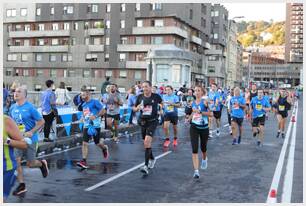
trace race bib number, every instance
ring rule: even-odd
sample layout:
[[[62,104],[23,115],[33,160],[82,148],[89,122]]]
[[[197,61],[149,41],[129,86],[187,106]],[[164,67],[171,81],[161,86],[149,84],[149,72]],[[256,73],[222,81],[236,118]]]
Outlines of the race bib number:
[[[87,108],[83,109],[83,111],[84,117],[88,117],[90,114],[90,109],[88,108]]]
[[[256,110],[262,110],[262,105],[260,104],[256,104]]]
[[[233,104],[233,109],[236,109],[234,110],[239,109],[239,103],[237,102]]]
[[[167,106],[167,111],[172,112],[174,111],[174,106],[169,106],[171,105]]]
[[[145,115],[149,115],[148,116],[152,114],[152,105],[148,105],[143,108],[143,113],[141,114]]]
[[[192,118],[192,123],[199,125],[202,125],[203,123],[202,115],[198,113],[195,113]]]
[[[283,105],[279,105],[279,111],[284,111],[285,110],[285,106]]]

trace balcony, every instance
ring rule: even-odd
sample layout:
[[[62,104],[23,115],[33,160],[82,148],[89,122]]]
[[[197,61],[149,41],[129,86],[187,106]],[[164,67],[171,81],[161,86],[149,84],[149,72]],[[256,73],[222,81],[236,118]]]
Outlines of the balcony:
[[[85,36],[87,34],[91,36],[104,35],[105,33],[104,34],[104,29],[102,28],[97,28],[95,29],[91,29],[85,30]]]
[[[88,45],[88,51],[91,52],[104,52],[104,45]]]
[[[205,53],[207,55],[223,55],[223,54],[222,50],[208,49],[210,50],[206,50]]]
[[[168,44],[138,44],[140,45],[136,44],[118,44],[117,47],[117,51],[120,52],[147,52],[151,49],[157,48]]]
[[[133,27],[132,34],[139,35],[147,35],[164,34],[175,34],[182,37],[186,39],[188,38],[188,34],[187,31],[184,30],[177,27],[172,26],[168,26],[166,27]]]
[[[210,49],[211,47],[210,43],[206,42],[203,42],[203,47],[206,49]]]
[[[195,43],[199,45],[202,45],[202,39],[198,38],[200,37],[192,36],[191,38],[191,42]]]
[[[133,69],[145,69],[147,68],[147,64],[146,61],[126,61],[126,68]]]
[[[68,52],[69,47],[67,46],[69,45],[61,45],[59,46],[10,46],[9,49],[10,52],[30,53],[35,52],[43,52],[41,53],[48,52]]]
[[[66,36],[70,36],[70,30],[57,30],[55,31],[51,30],[48,30],[44,31],[13,31],[9,32],[9,37],[12,38],[23,38],[40,37],[53,37]]]

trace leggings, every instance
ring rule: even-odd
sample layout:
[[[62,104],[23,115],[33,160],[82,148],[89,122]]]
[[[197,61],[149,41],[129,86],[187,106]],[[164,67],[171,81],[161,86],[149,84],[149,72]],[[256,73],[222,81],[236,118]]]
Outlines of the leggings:
[[[44,138],[49,139],[50,132],[54,118],[55,116],[53,112],[51,112],[51,113],[47,115],[43,115],[43,119],[45,120],[44,129]]]
[[[197,154],[198,152],[199,142],[199,138],[200,140],[200,144],[202,153],[207,151],[207,145],[209,133],[209,129],[199,129],[195,127],[197,126],[191,125],[190,128],[190,137],[192,149],[192,152],[193,154]]]
[[[228,124],[231,125],[231,115],[227,109],[228,120]]]

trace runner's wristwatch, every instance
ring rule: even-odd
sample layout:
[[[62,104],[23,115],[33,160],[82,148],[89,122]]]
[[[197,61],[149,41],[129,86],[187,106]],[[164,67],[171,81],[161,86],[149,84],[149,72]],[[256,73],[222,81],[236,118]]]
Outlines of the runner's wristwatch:
[[[8,145],[10,145],[11,139],[9,138],[7,138],[6,143]]]

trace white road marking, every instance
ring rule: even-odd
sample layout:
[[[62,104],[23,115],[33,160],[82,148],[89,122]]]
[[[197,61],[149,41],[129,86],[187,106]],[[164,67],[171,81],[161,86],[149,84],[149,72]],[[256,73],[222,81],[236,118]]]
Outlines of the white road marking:
[[[271,203],[275,201],[273,198],[270,198],[270,194],[272,190],[278,191],[278,187],[280,179],[283,166],[286,152],[288,144],[291,131],[292,126],[292,122],[290,121],[287,131],[286,135],[281,151],[277,164],[272,181],[267,198],[266,202],[269,203]]]
[[[228,127],[230,125],[228,123],[223,126],[224,127]]]
[[[115,180],[135,170],[139,168],[144,165],[144,161],[143,163],[137,165],[127,170],[116,175],[109,178],[86,189],[84,190],[87,191],[91,191],[106,184]],[[170,151],[166,152],[154,158],[157,159],[158,159],[167,155],[171,153],[173,151]]]
[[[293,129],[292,136],[289,148],[290,148],[289,152],[288,159],[284,181],[282,197],[282,201],[280,202],[290,203],[291,201],[292,187],[293,181],[294,163],[295,146],[296,140],[296,134],[297,116],[296,118],[296,122],[294,123],[293,124]],[[298,114],[298,105],[296,111],[295,115],[296,114]]]

